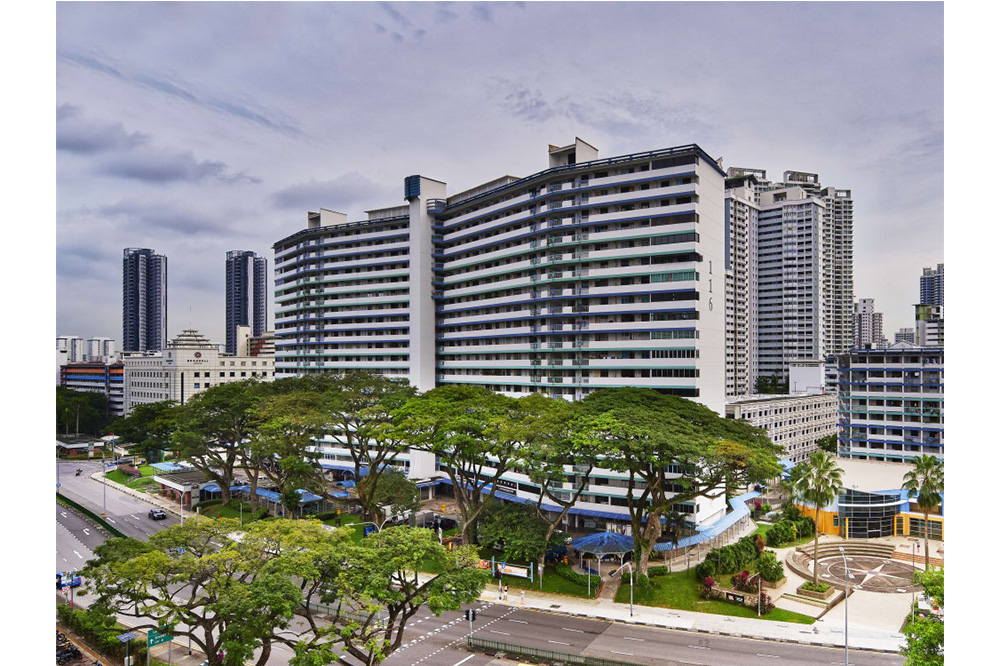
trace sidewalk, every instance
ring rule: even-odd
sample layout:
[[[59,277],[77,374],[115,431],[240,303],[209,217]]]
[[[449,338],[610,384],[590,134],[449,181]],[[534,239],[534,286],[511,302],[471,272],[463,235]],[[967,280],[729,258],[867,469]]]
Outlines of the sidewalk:
[[[106,478],[100,471],[90,474],[91,479],[99,483],[104,483],[109,487],[113,488],[121,492],[143,500],[156,507],[161,508],[177,516],[180,516],[178,505],[171,501],[166,499],[161,495],[154,493],[144,493]],[[187,515],[191,514],[190,510]]]
[[[844,646],[843,611],[832,610],[814,625],[806,625],[748,618],[741,618],[646,606],[634,606],[631,615],[629,605],[602,599],[593,600],[527,591],[523,607],[532,610],[561,613],[627,623],[731,636],[838,647]],[[898,632],[864,624],[867,617],[879,611],[869,603],[860,604],[862,592],[851,595],[849,635],[849,648],[875,651],[896,652],[906,643],[904,637]],[[480,599],[512,607],[522,607],[519,599],[499,601],[496,592],[487,588]],[[879,595],[883,601],[891,595],[884,595]],[[905,595],[904,603],[909,603],[909,595]]]

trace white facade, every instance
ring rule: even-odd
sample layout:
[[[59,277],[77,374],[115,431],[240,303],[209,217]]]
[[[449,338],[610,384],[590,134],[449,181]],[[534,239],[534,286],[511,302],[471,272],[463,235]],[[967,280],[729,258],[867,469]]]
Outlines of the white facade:
[[[578,139],[571,145],[549,148],[549,169],[523,179],[507,176],[448,197],[446,183],[420,176],[407,177],[403,189],[407,205],[368,211],[368,220],[348,223],[346,215],[326,210],[309,214],[307,228],[275,243],[275,343],[277,376],[359,368],[404,377],[422,391],[447,383],[477,384],[514,397],[537,391],[573,401],[600,387],[640,386],[688,397],[724,414],[726,387],[726,229],[724,172],[699,146],[691,145],[598,160],[597,149]],[[578,509],[603,512],[627,520],[622,476],[603,470]],[[412,452],[400,457],[414,479],[436,474],[434,457]],[[712,521],[726,512],[724,500],[701,499],[687,507],[698,522]],[[497,483],[530,496],[530,482],[511,472]],[[331,441],[321,451],[332,460],[346,454]]]
[[[107,363],[112,362],[117,356],[116,351],[115,340],[108,337],[95,337],[87,340],[87,361]]]
[[[168,343],[166,349],[160,352],[128,354],[124,356],[125,413],[129,414],[136,404],[157,402],[167,400],[183,404],[193,395],[214,385],[254,378],[260,381],[274,381],[274,359],[266,356],[230,356],[220,353],[218,344],[213,344],[193,329],[188,329]]]
[[[943,305],[919,304],[915,306],[915,326],[914,343],[919,346],[944,346],[944,326]]]
[[[942,347],[921,347],[902,342],[883,349],[855,349],[840,357],[838,364],[839,431],[837,448],[842,456],[892,462],[904,461],[926,454],[944,458],[944,351]]]
[[[828,393],[810,393],[802,392],[786,395],[762,395],[741,397],[726,403],[726,418],[742,419],[757,427],[765,429],[773,442],[783,447],[783,457],[796,463],[806,459],[812,453],[818,449],[816,442],[823,437],[837,434],[837,395]]]
[[[860,348],[866,345],[885,345],[886,341],[883,334],[883,314],[874,311],[874,299],[861,298],[856,302],[854,313],[854,348]]]

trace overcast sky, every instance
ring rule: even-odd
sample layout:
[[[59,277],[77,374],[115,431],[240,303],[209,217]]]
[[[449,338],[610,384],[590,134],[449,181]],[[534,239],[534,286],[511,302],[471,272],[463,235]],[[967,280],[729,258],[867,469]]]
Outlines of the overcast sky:
[[[169,257],[169,337],[191,326],[217,341],[224,341],[224,255],[229,249],[253,250],[273,261],[272,243],[305,227],[307,211],[325,207],[361,220],[366,209],[403,204],[403,178],[415,173],[447,182],[451,194],[503,175],[526,176],[547,168],[547,144],[565,145],[578,136],[599,148],[602,157],[695,143],[730,166],[759,167],[778,180],[785,169],[816,172],[824,185],[852,189],[855,202],[855,297],[873,297],[885,317],[885,335],[912,324],[921,268],[943,262],[943,7],[936,3],[180,3],[62,3],[57,4],[57,334],[121,337],[121,255],[125,247],[149,247]]]

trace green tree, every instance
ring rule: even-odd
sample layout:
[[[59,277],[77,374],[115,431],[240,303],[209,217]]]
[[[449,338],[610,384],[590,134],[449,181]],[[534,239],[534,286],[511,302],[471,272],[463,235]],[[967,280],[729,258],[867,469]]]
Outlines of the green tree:
[[[256,480],[261,474],[269,480],[281,497],[281,502],[287,515],[293,515],[300,506],[301,497],[299,489],[321,494],[326,493],[326,485],[319,463],[319,454],[315,448],[315,442],[324,432],[326,417],[322,409],[322,395],[315,391],[292,386],[293,390],[281,391],[270,390],[251,410],[251,421],[247,441],[242,444],[243,460],[248,460],[247,452],[251,452],[258,466],[250,472]]]
[[[69,435],[71,431],[76,434],[83,433],[93,435],[100,435],[111,420],[108,415],[108,404],[107,397],[102,393],[90,391],[79,391],[59,386],[56,389],[56,414],[57,434],[61,425],[65,435]]]
[[[391,468],[390,462],[407,449],[392,427],[392,414],[416,394],[416,389],[403,380],[369,372],[353,371],[316,380],[316,389],[323,393],[323,408],[327,416],[328,435],[339,445],[347,449],[353,462],[357,499],[367,519],[378,522],[381,513],[378,487],[384,471]]]
[[[593,471],[600,461],[608,431],[611,426],[603,415],[581,414],[577,404],[536,394],[520,398],[521,410],[513,425],[523,429],[521,455],[518,463],[540,489],[537,499],[533,504],[536,515],[547,524],[543,543],[549,544],[568,513],[588,487]],[[545,548],[541,550],[538,561],[539,578],[543,577]],[[566,489],[567,482],[572,488]]]
[[[837,434],[820,437],[816,442],[818,448],[823,451],[833,454],[837,454],[838,443]]]
[[[389,527],[367,537],[359,544],[336,550],[323,565],[322,602],[332,605],[335,624],[304,643],[305,649],[324,641],[341,643],[344,650],[367,666],[378,664],[400,647],[407,622],[424,606],[436,614],[449,610],[458,610],[462,604],[478,599],[488,579],[487,572],[477,569],[478,554],[473,546],[462,546],[452,551],[445,551],[430,530],[421,528]],[[433,577],[420,577],[417,572],[422,563],[433,563],[440,573]],[[291,666],[315,666],[329,661],[295,659]]]
[[[299,615],[311,626],[305,631],[315,637],[320,623],[313,610],[306,602],[304,592],[319,589],[322,572],[318,564],[350,539],[344,532],[330,532],[315,521],[257,521],[240,531],[239,522],[231,519],[209,519],[195,516],[151,536],[148,543],[132,539],[112,539],[99,546],[83,571],[86,593],[94,594],[98,608],[139,618],[138,629],[155,628],[164,624],[175,625],[174,636],[186,637],[207,655],[210,666],[244,665],[258,648],[262,652],[254,664],[265,665],[275,643],[293,644],[295,636],[289,633],[292,618]],[[225,653],[224,662],[217,657],[220,651]]]
[[[944,646],[944,621],[937,618],[918,617],[905,627],[906,644],[900,652],[906,659],[906,666],[943,666],[944,662],[943,650]],[[923,587],[926,593],[938,607],[944,608],[944,573],[942,568],[916,573],[916,579]]]
[[[755,393],[762,394],[787,394],[789,387],[787,380],[782,381],[778,375],[769,375],[767,376],[758,376],[755,382]]]
[[[813,571],[813,584],[818,584],[818,567],[817,562],[819,530],[819,513],[822,507],[834,501],[842,485],[843,470],[838,466],[834,457],[825,451],[816,451],[811,454],[808,459],[798,464],[791,472],[794,493],[797,497],[815,505],[815,521],[817,528],[814,538]]]
[[[177,426],[177,404],[171,401],[162,401],[153,403],[137,404],[131,410],[128,416],[117,419],[110,426],[110,430],[123,441],[126,448],[133,454],[142,454],[150,463],[159,459],[161,452],[172,448],[172,438]]]
[[[909,491],[911,496],[916,495],[916,503],[924,515],[924,535],[925,571],[929,569],[929,512],[941,503],[942,499],[941,494],[944,490],[944,464],[940,459],[929,455],[922,455],[913,461],[914,468],[907,472],[903,480],[902,488]]]
[[[479,526],[479,535],[481,544],[493,548],[502,548],[506,558],[513,562],[530,561],[541,561],[549,544],[548,533],[549,523],[538,516],[531,507],[523,504],[503,502],[493,502],[488,504],[480,517]]]
[[[414,482],[407,478],[405,473],[394,467],[382,470],[378,484],[375,487],[374,504],[377,508],[377,515],[373,521],[381,528],[390,517],[418,511],[421,505],[419,489]]]
[[[606,431],[603,437],[603,466],[628,474],[627,505],[629,509],[638,573],[645,574],[648,569],[648,559],[662,531],[661,517],[676,505],[701,497],[720,497],[736,484],[767,480],[778,475],[777,453],[781,450],[769,440],[765,432],[744,422],[725,419],[703,405],[675,396],[662,394],[650,389],[625,388],[621,389],[602,389],[589,394],[580,404],[585,414],[604,415]]]
[[[431,452],[439,457],[442,469],[449,477],[462,518],[462,538],[464,543],[475,542],[475,523],[483,508],[485,497],[494,498],[497,490],[494,480],[501,477],[518,457],[517,441],[522,435],[521,429],[511,427],[512,419],[518,412],[519,401],[478,386],[458,385],[445,385],[408,400],[395,414],[395,431],[397,440],[415,449]]]
[[[229,501],[238,463],[246,442],[251,435],[255,425],[254,409],[262,395],[261,384],[254,379],[215,385],[195,395],[178,410],[174,440],[179,447],[181,457],[206,474],[219,485],[224,503]]]

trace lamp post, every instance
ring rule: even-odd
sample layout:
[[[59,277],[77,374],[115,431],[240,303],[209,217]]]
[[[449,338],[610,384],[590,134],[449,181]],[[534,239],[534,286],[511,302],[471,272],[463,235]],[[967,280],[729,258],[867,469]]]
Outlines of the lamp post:
[[[850,589],[848,579],[853,580],[854,576],[850,573],[847,562],[845,552],[842,545],[839,548],[844,564],[846,577],[845,580],[845,621],[844,630],[845,640],[844,647],[845,651],[844,656],[844,662],[845,666],[849,666],[848,633],[848,598],[850,593]]]
[[[106,475],[105,452],[103,445],[101,449],[102,469],[102,518],[106,518]]]
[[[630,562],[628,563],[623,563],[622,566],[609,575],[613,577],[617,575],[620,571],[626,567],[628,567],[630,578],[630,617],[633,617],[633,601],[634,579],[634,573]]]
[[[914,620],[915,594],[915,587],[911,591],[911,624]],[[914,569],[916,570],[915,543],[916,542],[911,541],[911,559],[914,564]],[[912,580],[911,583],[912,586]]]

